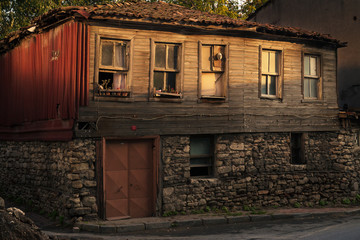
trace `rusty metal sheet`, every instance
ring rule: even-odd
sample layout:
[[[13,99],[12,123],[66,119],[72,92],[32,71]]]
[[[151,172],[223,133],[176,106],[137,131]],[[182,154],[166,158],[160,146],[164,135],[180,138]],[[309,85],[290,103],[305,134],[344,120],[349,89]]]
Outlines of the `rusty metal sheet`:
[[[20,45],[5,54],[0,56],[0,70],[1,74],[0,81],[0,109],[1,115],[0,122],[0,126],[8,129],[21,135],[21,129],[14,126],[22,126],[26,125],[26,131],[34,130],[33,126],[28,123],[58,119],[65,120],[72,120],[77,118],[79,106],[83,106],[88,104],[89,38],[88,28],[85,24],[74,22],[70,22],[59,26],[47,32],[35,35],[28,39],[23,40]],[[46,130],[43,128],[43,134],[46,139]],[[7,138],[0,133],[0,139]],[[35,141],[40,135],[34,134]],[[7,133],[7,136],[12,134]]]

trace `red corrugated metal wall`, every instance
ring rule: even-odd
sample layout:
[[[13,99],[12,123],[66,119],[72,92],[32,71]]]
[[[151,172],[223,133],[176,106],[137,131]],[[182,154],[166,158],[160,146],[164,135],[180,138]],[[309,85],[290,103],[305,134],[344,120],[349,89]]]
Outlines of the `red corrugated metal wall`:
[[[22,41],[20,45],[0,57],[0,139],[50,139],[54,140],[69,139],[72,135],[73,120],[77,118],[79,106],[84,106],[88,104],[88,81],[89,59],[89,34],[87,25],[77,22],[68,22],[46,32]],[[56,131],[59,137],[53,137],[52,132]],[[20,136],[27,131],[27,136]]]

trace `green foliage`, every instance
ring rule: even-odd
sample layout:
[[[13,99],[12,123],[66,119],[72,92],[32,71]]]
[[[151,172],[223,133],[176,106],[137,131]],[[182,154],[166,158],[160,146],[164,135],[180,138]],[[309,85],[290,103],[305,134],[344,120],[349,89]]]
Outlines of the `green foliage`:
[[[4,38],[7,35],[11,32],[17,30],[22,27],[30,25],[32,19],[41,15],[52,9],[57,8],[62,6],[75,5],[91,5],[96,3],[100,3],[113,2],[117,0],[0,0],[0,39]]]
[[[48,218],[49,217],[53,220],[55,220],[57,216],[59,216],[58,212],[56,210],[52,211],[52,212],[48,214]]]
[[[239,17],[239,5],[238,1],[234,0],[165,0],[165,2],[172,3],[184,6],[188,8],[217,14],[221,15],[228,16],[235,19]],[[153,2],[157,0],[149,0]]]
[[[169,211],[164,213],[163,212],[163,217],[168,217],[178,215],[178,212],[176,211]]]
[[[253,210],[252,209],[251,214],[258,215],[266,214],[266,211],[262,210]]]
[[[360,203],[360,194],[357,194],[355,198],[355,201],[359,203]]]
[[[201,209],[199,210],[193,210],[192,209],[191,214],[204,214],[205,212],[205,210]]]
[[[255,207],[247,206],[249,205],[244,205],[243,208],[244,211],[254,211],[257,209]]]
[[[269,0],[244,0],[242,5],[240,9],[241,19],[246,19],[260,7],[268,1]]]
[[[301,204],[297,202],[294,203],[294,208],[300,208]]]
[[[351,202],[349,198],[345,198],[342,200],[342,204],[344,204],[349,205]]]
[[[319,204],[320,206],[324,206],[328,205],[328,202],[325,200],[319,200]]]
[[[223,212],[228,213],[229,213],[229,209],[225,206],[223,206],[222,209]]]
[[[206,212],[210,212],[211,210],[212,209],[208,206],[206,206],[205,211]]]
[[[59,220],[61,226],[62,225],[64,224],[64,216],[59,216]]]

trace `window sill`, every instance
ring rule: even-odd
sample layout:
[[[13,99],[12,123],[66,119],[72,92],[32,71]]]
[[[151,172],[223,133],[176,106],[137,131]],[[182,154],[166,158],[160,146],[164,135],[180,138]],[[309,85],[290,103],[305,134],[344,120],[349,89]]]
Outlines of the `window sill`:
[[[97,101],[108,101],[125,102],[134,102],[134,98],[132,97],[115,96],[117,95],[114,96],[110,95],[96,95],[95,97],[94,95],[94,100]]]
[[[213,176],[191,176],[190,178],[191,184],[202,182],[214,183],[218,183],[220,180],[217,178]]]
[[[299,171],[306,170],[307,168],[306,162],[305,164],[295,164],[291,163],[291,170],[295,171]]]
[[[302,99],[301,102],[304,103],[321,103],[324,101],[320,99]]]
[[[154,97],[161,98],[181,98],[182,96],[182,94],[180,93],[173,93],[163,92],[157,91],[154,93]]]
[[[198,101],[198,102],[205,103],[223,103],[227,102],[227,101],[226,97],[209,96],[201,96],[201,97]]]
[[[161,97],[153,96],[155,97],[150,97],[149,100],[149,102],[171,102],[178,103],[183,102],[183,99],[181,98]]]

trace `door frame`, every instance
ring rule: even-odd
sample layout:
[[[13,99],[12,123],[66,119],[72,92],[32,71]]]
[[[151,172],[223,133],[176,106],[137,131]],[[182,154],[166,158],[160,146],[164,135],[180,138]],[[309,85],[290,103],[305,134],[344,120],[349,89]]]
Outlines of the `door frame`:
[[[153,178],[152,185],[153,189],[152,204],[152,208],[153,216],[156,212],[157,200],[157,195],[159,184],[159,169],[160,147],[160,135],[154,136],[129,137],[103,137],[96,142],[96,165],[97,187],[97,194],[98,216],[102,219],[106,219],[105,195],[104,168],[104,162],[106,158],[106,142],[114,140],[118,141],[131,142],[131,141],[152,140],[153,145],[152,154],[153,164],[152,162],[153,172]]]

